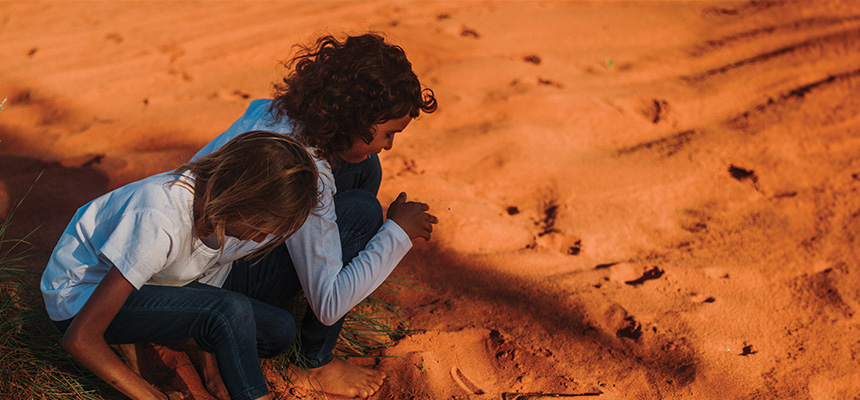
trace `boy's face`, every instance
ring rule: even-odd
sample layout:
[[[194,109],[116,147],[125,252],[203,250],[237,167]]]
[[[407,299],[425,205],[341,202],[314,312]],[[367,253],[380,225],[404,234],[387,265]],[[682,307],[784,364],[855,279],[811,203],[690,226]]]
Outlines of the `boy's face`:
[[[347,150],[336,154],[349,163],[358,163],[366,159],[370,154],[379,153],[383,150],[389,150],[392,148],[395,134],[404,130],[412,120],[411,116],[407,115],[398,119],[394,119],[378,124],[372,125],[371,130],[374,139],[369,143],[365,143],[359,139]]]

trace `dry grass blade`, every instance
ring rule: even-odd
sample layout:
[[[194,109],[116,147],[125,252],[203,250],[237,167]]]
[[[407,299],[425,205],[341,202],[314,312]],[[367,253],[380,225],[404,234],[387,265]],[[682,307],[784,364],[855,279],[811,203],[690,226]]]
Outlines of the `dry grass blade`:
[[[335,354],[341,357],[368,357],[369,353],[392,345],[395,341],[415,332],[410,327],[404,316],[397,296],[402,288],[413,288],[414,281],[402,276],[391,276],[375,293],[364,300],[347,315]]]
[[[7,218],[0,223],[0,399],[101,399],[103,393],[109,393],[112,389],[73,360],[60,346],[60,336],[45,312],[39,288],[39,272],[46,257],[34,251],[26,240],[29,235],[21,239],[9,239],[6,235],[15,212],[21,204],[20,200],[11,210]],[[0,203],[5,203],[9,199],[3,199]]]

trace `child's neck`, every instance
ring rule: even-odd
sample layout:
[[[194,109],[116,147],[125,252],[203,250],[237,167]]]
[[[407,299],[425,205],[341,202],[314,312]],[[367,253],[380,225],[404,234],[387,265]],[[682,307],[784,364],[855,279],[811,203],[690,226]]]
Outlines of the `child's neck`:
[[[212,249],[216,250],[220,248],[217,238],[214,234],[211,234],[205,238],[201,239],[202,242],[208,247]]]

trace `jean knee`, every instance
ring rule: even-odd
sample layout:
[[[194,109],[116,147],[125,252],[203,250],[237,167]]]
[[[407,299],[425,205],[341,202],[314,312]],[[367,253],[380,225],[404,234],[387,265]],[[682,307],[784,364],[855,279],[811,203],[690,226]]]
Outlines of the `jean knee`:
[[[291,314],[284,309],[283,312],[273,316],[269,316],[265,322],[265,332],[259,332],[258,347],[258,352],[260,357],[269,358],[274,357],[287,351],[295,341],[297,329],[295,321]]]
[[[224,292],[204,316],[204,335],[197,340],[205,350],[213,349],[222,343],[233,340],[237,341],[254,340],[256,331],[251,302],[249,298],[241,294],[232,292]]]
[[[348,222],[350,225],[366,227],[375,232],[382,225],[383,219],[382,207],[375,195],[366,190],[360,189],[352,189],[335,195],[335,207],[339,226],[343,222]]]
[[[383,213],[381,205],[377,198],[368,192],[363,190],[361,191],[367,194],[362,194],[359,206],[362,212],[360,214],[365,217],[364,221],[374,233],[380,228],[383,222]]]

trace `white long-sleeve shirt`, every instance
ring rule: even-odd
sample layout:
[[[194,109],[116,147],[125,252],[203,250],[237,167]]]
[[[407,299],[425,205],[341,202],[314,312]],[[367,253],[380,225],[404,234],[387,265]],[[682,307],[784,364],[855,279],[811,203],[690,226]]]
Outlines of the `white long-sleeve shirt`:
[[[331,167],[327,161],[315,157],[315,162],[319,173],[320,209],[312,213],[300,229],[285,242],[311,308],[322,323],[329,325],[335,323],[351,309],[380,286],[413,245],[406,232],[392,220],[387,220],[362,251],[345,266],[342,261],[342,252],[333,199],[336,191]],[[288,121],[277,123],[268,111],[272,100],[259,99],[252,102],[242,117],[231,125],[229,129],[214,139],[195,155],[194,159],[210,154],[238,135],[247,131],[262,130],[292,135],[292,129]],[[201,282],[220,287],[225,281],[231,267],[228,263],[220,270],[201,278]]]

